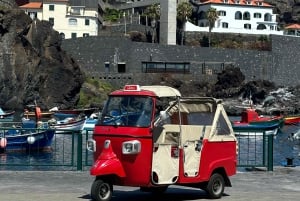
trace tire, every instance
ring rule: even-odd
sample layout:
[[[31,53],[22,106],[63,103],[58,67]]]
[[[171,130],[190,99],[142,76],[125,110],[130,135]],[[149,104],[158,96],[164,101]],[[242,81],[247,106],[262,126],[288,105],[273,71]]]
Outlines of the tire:
[[[224,192],[225,184],[225,182],[223,176],[218,173],[214,173],[211,177],[208,183],[206,188],[206,192],[208,193],[210,198],[213,199],[217,199],[221,198]]]
[[[91,194],[92,200],[97,201],[109,201],[111,199],[113,191],[113,185],[110,183],[104,180],[100,179],[96,179],[93,183],[91,189]]]

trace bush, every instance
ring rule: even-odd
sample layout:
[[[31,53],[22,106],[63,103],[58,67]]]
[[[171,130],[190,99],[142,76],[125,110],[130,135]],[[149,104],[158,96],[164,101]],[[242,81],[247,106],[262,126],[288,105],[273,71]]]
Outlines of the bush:
[[[108,97],[107,93],[108,94],[114,90],[115,90],[113,86],[108,83],[100,80],[101,79],[86,78],[86,79],[80,91],[80,97],[79,101],[77,105],[78,108],[95,107],[102,108],[105,101]]]
[[[147,42],[147,38],[145,34],[137,31],[132,31],[128,33],[129,35],[131,40],[137,42]]]

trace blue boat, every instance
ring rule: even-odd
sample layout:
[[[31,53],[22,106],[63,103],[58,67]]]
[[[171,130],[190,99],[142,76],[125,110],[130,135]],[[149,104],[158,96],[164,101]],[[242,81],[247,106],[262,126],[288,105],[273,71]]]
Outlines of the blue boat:
[[[0,152],[11,151],[18,151],[39,150],[46,151],[51,150],[51,144],[56,130],[46,128],[46,124],[44,128],[43,125],[38,125],[33,120],[27,120],[22,122],[21,127],[16,126],[14,127],[2,127],[0,131]]]

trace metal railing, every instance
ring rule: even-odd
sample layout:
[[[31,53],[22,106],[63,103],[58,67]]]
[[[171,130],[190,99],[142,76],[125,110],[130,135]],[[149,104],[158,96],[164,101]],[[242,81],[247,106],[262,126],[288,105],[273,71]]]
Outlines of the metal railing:
[[[79,171],[88,169],[92,165],[93,161],[93,154],[87,151],[86,146],[86,142],[92,135],[92,129],[82,131],[70,130],[61,130],[55,133],[51,143],[51,147],[45,148],[43,147],[31,149],[30,145],[24,149],[20,150],[17,149],[11,150],[3,148],[0,148],[0,170],[77,170]],[[4,137],[4,133],[10,130],[18,130],[18,128],[0,128],[0,137]],[[40,132],[48,129],[36,129]],[[22,131],[31,130],[22,128]]]
[[[61,130],[65,133],[55,133],[51,146],[51,149],[43,150],[34,150],[28,149],[24,152],[13,152],[7,151],[0,153],[0,170],[75,170],[79,171],[84,170],[88,170],[93,163],[93,153],[87,151],[86,147],[86,143],[88,139],[92,138],[92,129],[81,131]],[[265,167],[269,171],[273,171],[273,135],[266,134],[265,132],[252,130],[242,131],[244,135],[237,135],[241,131],[235,130],[238,141],[238,154],[237,158],[238,162],[238,167]],[[7,128],[0,128],[0,134],[7,131]]]
[[[273,134],[269,134],[265,131],[263,131],[256,129],[252,130],[248,130],[242,129],[244,130],[235,130],[236,136],[238,140],[238,167],[247,167],[254,168],[263,167],[267,169],[267,171],[273,171],[273,140],[274,136]]]

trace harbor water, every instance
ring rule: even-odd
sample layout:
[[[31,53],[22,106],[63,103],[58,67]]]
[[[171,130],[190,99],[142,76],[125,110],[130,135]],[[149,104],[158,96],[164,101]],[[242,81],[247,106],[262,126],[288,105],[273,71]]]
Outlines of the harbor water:
[[[56,134],[54,140],[52,144],[52,151],[44,153],[37,152],[15,153],[0,153],[0,170],[76,170],[76,164],[74,165],[76,158],[74,156],[77,149],[76,139],[77,135],[65,134]],[[274,137],[273,150],[273,162],[274,166],[286,166],[292,162],[292,166],[300,166],[300,142],[290,140],[289,136],[293,133],[300,129],[300,125],[284,125]],[[87,139],[91,138],[91,134],[84,133],[82,136],[82,156],[84,165],[82,166],[87,170],[92,165],[93,161],[91,152],[87,152],[85,143]],[[70,164],[63,167],[58,167],[57,163]],[[34,166],[24,166],[25,163],[34,164]],[[243,145],[241,144],[239,150],[243,149]],[[39,163],[43,164],[42,166],[38,166]],[[5,164],[11,164],[9,165],[3,165]]]

